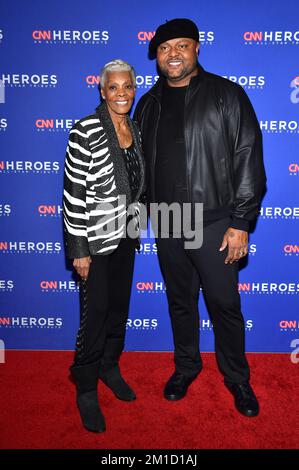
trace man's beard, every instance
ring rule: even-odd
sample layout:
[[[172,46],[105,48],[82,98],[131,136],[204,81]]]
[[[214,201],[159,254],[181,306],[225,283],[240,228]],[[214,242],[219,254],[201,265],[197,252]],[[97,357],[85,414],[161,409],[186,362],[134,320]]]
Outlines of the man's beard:
[[[163,76],[170,81],[179,81],[183,79],[194,71],[197,67],[197,58],[192,65],[190,65],[184,66],[182,70],[176,75],[169,74],[169,72],[167,68],[161,67],[159,65],[160,71],[161,71]]]

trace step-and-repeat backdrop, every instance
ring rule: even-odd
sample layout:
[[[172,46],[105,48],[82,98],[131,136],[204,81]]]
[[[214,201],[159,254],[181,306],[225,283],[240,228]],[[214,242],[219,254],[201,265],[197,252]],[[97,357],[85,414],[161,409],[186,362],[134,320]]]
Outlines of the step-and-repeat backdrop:
[[[0,338],[8,349],[73,349],[79,320],[78,286],[70,265],[65,260],[62,232],[62,191],[65,150],[69,131],[75,121],[92,112],[99,102],[98,75],[100,68],[111,59],[120,58],[134,64],[137,76],[137,100],[152,87],[157,78],[155,62],[147,59],[148,43],[158,24],[175,17],[189,17],[198,24],[201,40],[200,63],[207,69],[242,85],[253,103],[264,135],[264,150],[269,189],[263,201],[259,222],[251,236],[248,263],[240,272],[240,289],[245,319],[248,351],[289,352],[299,336],[299,281],[298,277],[299,239],[298,221],[299,217],[298,183],[299,179],[298,143],[299,131],[299,7],[295,0],[289,1],[286,9],[280,1],[197,1],[113,1],[91,0],[86,3],[76,0],[43,2],[15,0],[1,3],[0,24],[0,174],[1,178],[0,191]],[[142,252],[137,255],[126,341],[126,350],[172,350],[173,344],[164,283],[159,269],[154,239],[143,239]],[[212,325],[201,297],[200,302],[201,349],[205,351],[214,351],[214,341]]]

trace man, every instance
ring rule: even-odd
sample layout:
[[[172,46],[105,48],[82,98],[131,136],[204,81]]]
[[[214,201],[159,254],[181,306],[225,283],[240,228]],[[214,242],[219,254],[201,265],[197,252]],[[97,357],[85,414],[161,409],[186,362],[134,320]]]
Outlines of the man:
[[[203,368],[199,348],[199,330],[198,297],[201,284],[214,328],[216,357],[226,385],[233,395],[237,410],[247,416],[257,416],[259,411],[258,401],[249,383],[249,368],[245,355],[245,331],[238,289],[238,260],[246,256],[248,252],[248,236],[249,224],[256,218],[266,179],[263,165],[261,132],[252,106],[244,90],[239,86],[219,76],[207,72],[198,64],[199,40],[198,27],[189,19],[175,19],[159,26],[149,45],[150,58],[156,57],[161,76],[157,83],[139,101],[134,116],[141,128],[148,175],[148,203],[191,203],[192,207],[197,203],[203,203],[203,245],[196,249],[186,249],[184,237],[157,237],[158,258],[165,281],[174,337],[175,372],[167,382],[164,392],[165,399],[179,400],[185,396],[189,386]]]

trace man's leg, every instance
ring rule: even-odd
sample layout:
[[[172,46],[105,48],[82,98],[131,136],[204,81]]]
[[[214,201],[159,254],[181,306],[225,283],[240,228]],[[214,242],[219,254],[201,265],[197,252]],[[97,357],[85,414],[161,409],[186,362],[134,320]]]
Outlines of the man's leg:
[[[249,417],[257,416],[259,412],[259,406],[255,395],[249,383],[250,370],[245,354],[245,327],[240,305],[240,296],[238,290],[238,263],[224,264],[227,250],[223,252],[219,251],[224,234],[230,223],[230,219],[222,219],[205,227],[202,247],[198,250],[188,250],[189,257],[197,267],[201,279],[201,283],[213,324],[215,336],[215,348],[217,360],[224,377],[225,383],[235,398],[235,405],[239,412]]]
[[[198,299],[200,283],[198,275],[194,267],[185,252],[181,239],[167,239],[159,238],[157,241],[158,254],[161,270],[165,280],[167,296],[172,325],[174,340],[174,355],[176,371],[187,377],[193,377],[197,375],[202,368],[202,362],[199,350],[199,322]]]
[[[218,363],[226,383],[242,383],[249,381],[249,367],[245,355],[245,332],[243,315],[241,311],[240,298],[238,290],[238,263],[228,264],[224,263],[227,253],[219,251],[224,234],[229,226],[230,219],[226,218],[207,225],[204,229],[203,240],[203,244],[200,249],[192,250],[187,250],[188,255],[198,270],[201,280],[202,288],[213,324],[215,339],[215,350]]]

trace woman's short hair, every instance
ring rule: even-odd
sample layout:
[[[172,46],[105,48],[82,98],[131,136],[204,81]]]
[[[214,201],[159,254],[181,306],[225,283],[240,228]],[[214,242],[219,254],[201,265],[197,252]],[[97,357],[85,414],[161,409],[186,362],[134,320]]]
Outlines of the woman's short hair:
[[[104,87],[105,81],[109,72],[129,72],[131,75],[134,86],[135,88],[136,84],[136,77],[134,68],[129,63],[124,61],[120,59],[115,59],[105,64],[100,73],[100,87]]]

